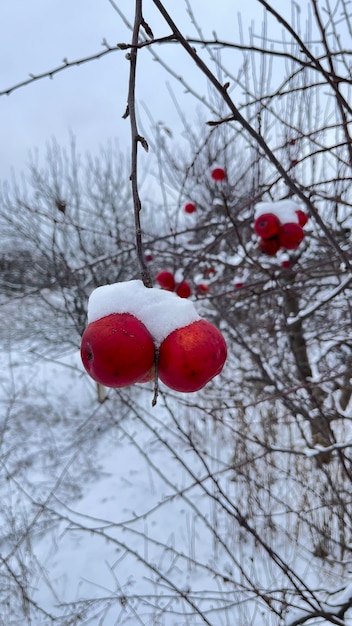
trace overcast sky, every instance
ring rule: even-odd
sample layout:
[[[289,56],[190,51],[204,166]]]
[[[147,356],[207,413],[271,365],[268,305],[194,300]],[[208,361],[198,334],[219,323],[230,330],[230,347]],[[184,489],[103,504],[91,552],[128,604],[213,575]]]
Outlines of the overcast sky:
[[[121,118],[126,106],[129,65],[124,52],[118,51],[85,65],[66,70],[58,74],[51,80],[47,78],[15,91],[9,96],[0,96],[0,180],[10,177],[11,168],[18,172],[25,168],[30,150],[39,149],[40,155],[44,156],[46,143],[54,136],[63,146],[68,143],[70,131],[74,134],[80,151],[95,153],[100,145],[105,146],[110,139],[118,139],[122,148],[129,148],[129,123]],[[0,92],[27,78],[30,73],[37,74],[55,68],[66,58],[70,61],[101,51],[103,37],[111,44],[130,41],[131,34],[109,2],[105,0],[13,0],[0,2]],[[211,37],[213,29],[220,37],[238,41],[238,12],[241,11],[246,26],[255,19],[259,31],[263,11],[256,0],[193,0],[191,4],[205,35]],[[175,112],[165,82],[172,81],[144,49],[139,55],[138,76],[138,100],[147,106],[156,121],[161,120],[178,132],[181,127]],[[169,63],[201,92],[206,94],[206,82],[182,51],[178,52],[175,44],[156,49]],[[175,20],[187,35],[194,35],[195,31],[187,16],[183,0],[169,0],[164,3]],[[169,29],[157,12],[151,0],[144,0],[144,15],[157,37],[169,33]],[[190,95],[184,96],[182,88],[174,86],[189,117],[195,117],[197,104]],[[134,0],[115,0],[116,4],[124,11],[129,20],[133,20]]]

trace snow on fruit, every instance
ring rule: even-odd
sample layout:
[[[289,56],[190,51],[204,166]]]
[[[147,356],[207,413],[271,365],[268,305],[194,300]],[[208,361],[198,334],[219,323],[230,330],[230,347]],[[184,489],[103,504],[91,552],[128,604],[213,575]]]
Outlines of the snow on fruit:
[[[295,250],[300,245],[304,238],[305,234],[303,228],[308,220],[307,214],[292,200],[283,200],[275,202],[261,202],[256,205],[255,210],[255,214],[254,231],[260,238],[258,246],[261,251],[270,256],[274,256],[280,249]]]
[[[225,339],[217,328],[199,316],[193,303],[184,297],[179,297],[176,293],[161,289],[145,287],[140,279],[99,287],[92,292],[88,304],[88,324],[82,336],[81,349],[82,362],[89,375],[97,382],[109,387],[121,387],[152,380],[155,375],[155,360],[156,348],[160,349],[159,377],[167,385],[176,391],[190,392],[199,390],[222,371],[227,355],[227,351]]]

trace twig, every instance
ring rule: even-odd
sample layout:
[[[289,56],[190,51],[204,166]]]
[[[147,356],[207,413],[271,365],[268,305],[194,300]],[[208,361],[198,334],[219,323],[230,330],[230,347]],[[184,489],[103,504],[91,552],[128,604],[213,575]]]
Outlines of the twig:
[[[138,187],[138,144],[140,143],[147,152],[148,150],[148,145],[145,139],[138,132],[135,103],[136,67],[138,50],[139,32],[141,27],[145,28],[145,24],[142,13],[142,0],[136,0],[135,7],[135,16],[132,37],[132,44],[130,53],[127,54],[130,61],[130,70],[127,108],[123,117],[129,117],[130,121],[132,145],[131,148],[131,173],[130,177],[132,189],[132,195],[134,210],[136,237],[136,247],[137,255],[141,271],[141,277],[143,282],[146,287],[153,287],[151,276],[145,260],[143,248],[140,214],[142,207]]]
[[[102,43],[107,48],[99,52],[73,61],[69,61],[65,58],[63,59],[62,64],[50,70],[48,70],[39,74],[30,74],[28,79],[22,81],[4,90],[0,91],[0,96],[9,95],[16,90],[35,82],[44,78],[53,78],[54,75],[73,66],[79,66],[92,61],[97,60],[110,53],[122,49],[119,43],[115,46],[107,46],[106,42]]]

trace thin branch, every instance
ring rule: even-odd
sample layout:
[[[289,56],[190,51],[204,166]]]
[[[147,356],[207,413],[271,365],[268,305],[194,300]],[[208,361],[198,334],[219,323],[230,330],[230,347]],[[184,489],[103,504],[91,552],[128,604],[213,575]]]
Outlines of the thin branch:
[[[320,298],[320,300],[307,309],[301,311],[295,316],[289,317],[287,321],[288,326],[295,324],[298,320],[302,320],[308,317],[322,306],[330,301],[337,295],[346,288],[352,279],[352,275],[348,275],[336,288],[332,290],[324,297]]]
[[[108,54],[122,49],[118,43],[116,46],[108,46],[105,41],[103,44],[107,48],[94,54],[71,61],[69,61],[65,58],[63,59],[62,64],[50,70],[47,70],[39,74],[30,74],[28,79],[22,81],[4,90],[0,91],[0,96],[9,95],[16,90],[42,79],[47,78],[53,78],[55,74],[57,74],[62,71],[75,66],[79,66],[92,61],[100,59]]]
[[[138,144],[140,143],[147,152],[148,150],[148,145],[144,137],[140,136],[138,131],[136,115],[135,89],[136,85],[136,73],[139,33],[141,27],[145,24],[142,13],[142,0],[136,0],[135,9],[135,17],[133,29],[131,50],[128,56],[130,63],[130,71],[127,109],[123,117],[129,117],[130,121],[132,142],[131,153],[131,173],[130,177],[132,189],[132,194],[134,209],[136,236],[136,247],[137,255],[141,270],[141,277],[143,282],[146,287],[152,287],[153,284],[149,270],[146,263],[143,248],[140,214],[142,207],[138,187]]]
[[[257,144],[262,149],[288,186],[290,190],[300,198],[308,208],[311,214],[322,230],[330,243],[347,268],[352,269],[347,255],[341,248],[322,219],[318,211],[304,191],[290,176],[277,158],[264,139],[250,124],[241,114],[228,93],[226,86],[222,85],[206,64],[198,55],[196,51],[189,43],[182,34],[160,0],[152,0],[162,15],[181,45],[188,53],[199,68],[223,98],[232,113],[233,121],[237,121],[253,138]],[[330,83],[329,77],[326,77],[329,83]]]

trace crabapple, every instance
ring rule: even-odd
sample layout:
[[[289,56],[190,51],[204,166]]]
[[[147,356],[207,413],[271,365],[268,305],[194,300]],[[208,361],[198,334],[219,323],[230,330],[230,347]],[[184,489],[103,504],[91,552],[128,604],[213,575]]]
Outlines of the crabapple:
[[[117,388],[133,384],[146,377],[153,367],[155,352],[153,338],[144,324],[130,313],[112,313],[88,324],[82,336],[81,345],[81,358],[84,366],[89,375],[97,382],[105,386]]]
[[[184,211],[189,214],[191,214],[195,212],[196,211],[196,207],[194,203],[190,202],[188,204],[187,202],[185,206],[184,207]]]
[[[301,210],[299,209],[295,211],[295,212],[297,216],[299,225],[303,228],[306,224],[308,220],[308,215]]]
[[[211,173],[213,180],[217,181],[221,181],[225,180],[227,176],[226,171],[222,168],[214,168]]]
[[[182,298],[186,298],[190,297],[191,293],[191,288],[188,282],[187,281],[183,281],[176,287],[176,291],[175,289],[177,295]]]
[[[261,251],[270,256],[274,256],[278,251],[280,249],[280,245],[279,241],[277,237],[272,237],[274,238],[266,239],[261,239],[258,244]]]
[[[216,273],[216,270],[212,267],[207,267],[209,268],[204,268],[203,273],[203,277],[207,278]]]
[[[197,285],[196,290],[197,294],[205,294],[209,292],[210,290],[210,286],[204,283],[201,283]]]
[[[273,237],[278,233],[280,226],[280,220],[275,214],[271,213],[266,213],[257,217],[255,221],[254,228],[256,234],[264,239],[269,239]]]
[[[288,260],[283,260],[281,264],[283,268],[287,269],[291,268],[291,262]]]
[[[156,280],[160,286],[162,288],[169,291],[174,291],[176,285],[174,276],[170,271],[164,270],[158,273],[156,277]]]
[[[158,371],[161,381],[173,390],[181,392],[194,392],[200,389],[221,372],[227,357],[227,347],[224,337],[218,329],[206,320],[201,319],[195,321],[188,325],[177,329],[170,333],[160,345]]]
[[[278,234],[278,238],[280,246],[288,250],[293,250],[297,248],[300,244],[304,238],[304,232],[302,228],[299,224],[292,222],[288,222],[281,226]]]

